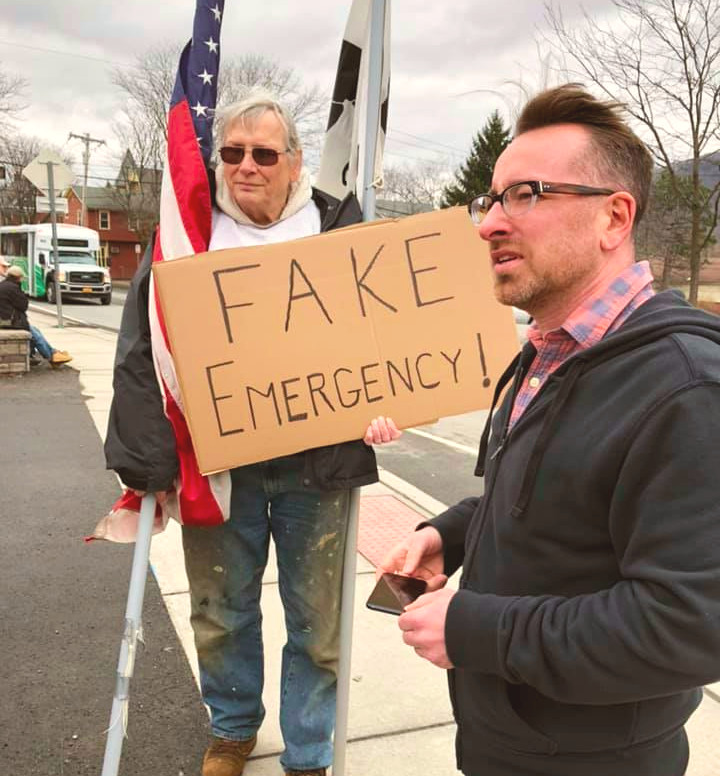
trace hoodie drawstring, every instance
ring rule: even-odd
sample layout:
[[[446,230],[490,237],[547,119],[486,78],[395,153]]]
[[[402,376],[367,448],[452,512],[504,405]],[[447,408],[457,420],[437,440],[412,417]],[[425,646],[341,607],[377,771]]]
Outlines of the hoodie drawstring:
[[[553,432],[555,423],[563,409],[565,403],[586,365],[583,359],[579,358],[572,362],[553,401],[544,417],[542,426],[530,456],[523,478],[518,500],[511,510],[511,515],[516,518],[521,517],[528,505],[530,497],[546,447]]]

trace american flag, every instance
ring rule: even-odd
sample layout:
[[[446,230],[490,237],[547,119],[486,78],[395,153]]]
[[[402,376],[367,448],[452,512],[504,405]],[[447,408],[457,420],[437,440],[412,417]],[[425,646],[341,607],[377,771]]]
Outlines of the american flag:
[[[182,52],[168,116],[168,140],[160,203],[160,221],[154,249],[153,262],[165,261],[206,251],[209,244],[212,220],[212,206],[207,171],[213,144],[212,127],[217,97],[217,85],[220,57],[220,34],[225,0],[197,0],[192,39]],[[200,474],[183,410],[182,401],[166,331],[152,276],[149,312],[155,369],[163,394],[166,414],[175,432],[179,466],[173,513],[182,524],[212,525],[229,518],[230,476],[227,472],[207,477]]]
[[[162,182],[159,224],[154,245],[153,262],[165,261],[206,251],[210,240],[212,217],[212,206],[207,169],[213,146],[212,128],[215,110],[220,56],[220,34],[225,0],[197,0],[195,11],[192,39],[182,51],[168,115],[168,142]],[[185,416],[168,338],[152,274],[150,278],[149,315],[154,365],[164,402],[165,412],[174,429],[179,463],[179,477],[164,509],[158,505],[155,520],[155,531],[162,531],[170,515],[186,525],[215,525],[229,518],[230,476],[227,472],[207,477],[200,475]],[[92,537],[118,541],[135,541],[141,499],[129,490],[113,506],[109,514],[99,522]]]

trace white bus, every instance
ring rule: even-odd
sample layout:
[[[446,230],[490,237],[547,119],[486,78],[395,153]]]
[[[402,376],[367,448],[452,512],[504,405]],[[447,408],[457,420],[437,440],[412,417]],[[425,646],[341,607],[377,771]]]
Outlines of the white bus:
[[[99,298],[102,304],[110,305],[112,287],[109,269],[98,264],[100,244],[98,232],[77,225],[57,224],[57,233],[59,268],[59,286],[63,299],[72,297]],[[52,224],[35,224],[34,225],[0,226],[0,256],[24,269],[27,277],[23,282],[23,288],[31,297],[46,298],[51,304],[55,302],[54,268],[52,246]]]

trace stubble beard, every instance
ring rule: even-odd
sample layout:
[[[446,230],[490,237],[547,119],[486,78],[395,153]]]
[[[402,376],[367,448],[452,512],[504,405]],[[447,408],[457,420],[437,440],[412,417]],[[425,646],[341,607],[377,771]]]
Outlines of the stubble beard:
[[[537,299],[543,297],[543,284],[540,279],[535,276],[519,280],[506,275],[500,275],[495,278],[494,287],[495,296],[499,303],[506,306],[513,306],[528,311],[528,305],[532,306]]]
[[[494,289],[496,299],[503,305],[516,307],[525,311],[534,317],[538,317],[543,311],[553,307],[558,300],[563,300],[577,285],[583,285],[587,277],[587,268],[571,259],[564,263],[556,265],[539,275],[534,273],[523,277],[514,277],[510,275],[500,275],[495,278]]]

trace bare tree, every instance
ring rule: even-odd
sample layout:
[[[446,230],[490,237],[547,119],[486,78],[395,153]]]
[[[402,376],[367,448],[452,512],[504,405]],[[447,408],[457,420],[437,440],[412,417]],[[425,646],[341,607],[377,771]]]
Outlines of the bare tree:
[[[147,243],[159,218],[159,211],[165,138],[160,127],[149,125],[139,106],[129,105],[123,118],[114,125],[114,134],[124,142],[125,151],[114,186],[109,186],[108,190],[113,200],[127,217],[129,227],[135,231],[141,244]]]
[[[287,106],[297,124],[305,146],[311,149],[317,145],[322,134],[329,102],[328,97],[316,86],[306,86],[294,69],[284,67],[263,56],[247,55],[235,60],[228,60],[221,65],[218,87],[218,108],[238,100],[253,86],[262,86],[274,92]],[[121,122],[121,127],[131,124],[136,128],[140,115],[145,117],[149,141],[154,144],[158,132],[167,140],[167,110],[174,85],[179,52],[178,47],[165,45],[153,48],[138,57],[135,65],[132,69],[117,68],[111,72],[112,81],[124,94],[126,100],[123,110],[130,122]]]
[[[667,170],[663,170],[654,180],[646,216],[640,226],[636,239],[638,255],[649,260],[662,264],[661,288],[668,288],[671,284],[674,271],[681,272],[683,281],[688,276],[692,218],[691,219],[692,182],[689,177],[676,175],[675,181]],[[718,198],[714,207],[705,211],[702,218],[701,228],[708,231],[717,220]],[[708,196],[708,188],[701,185],[701,193],[704,199]],[[712,236],[708,244],[714,245],[716,240]],[[676,193],[679,186],[681,197]]]
[[[174,85],[179,52],[178,47],[165,45],[153,48],[138,56],[133,68],[116,68],[111,71],[111,81],[122,91],[125,101],[122,111],[127,117],[132,133],[139,129],[140,116],[144,121],[152,145],[159,134],[166,142],[167,138],[167,116],[170,99]],[[124,121],[115,129],[122,132]]]
[[[8,123],[17,113],[24,109],[25,105],[21,102],[24,90],[27,86],[27,81],[21,77],[8,74],[0,68],[0,129],[7,131]]]
[[[424,161],[413,165],[393,166],[385,165],[383,179],[382,198],[404,203],[402,215],[408,215],[433,209],[439,206],[441,196],[449,178],[450,162]],[[388,208],[383,208],[391,215],[397,215],[389,212]]]
[[[22,171],[38,154],[42,148],[50,148],[60,153],[60,150],[35,137],[18,134],[12,134],[8,136],[0,136],[0,158],[3,162],[6,176],[0,187],[0,224],[11,224],[34,223],[36,219],[36,195],[40,192],[23,176]],[[65,154],[61,154],[66,164],[71,165],[74,161]]]
[[[715,211],[713,204],[720,190],[720,183],[704,193],[699,172],[701,161],[720,141],[720,4],[714,0],[612,0],[618,14],[610,23],[602,23],[585,13],[584,23],[574,28],[566,25],[559,5],[546,4],[547,18],[551,29],[565,54],[565,72],[572,78],[589,81],[609,97],[625,104],[628,112],[639,124],[660,167],[668,171],[674,196],[682,197],[684,188],[676,171],[678,162],[687,161],[690,166],[690,198],[687,203],[691,218],[689,246],[690,279],[690,302],[697,303],[700,266],[703,249],[711,242],[717,216],[705,227],[703,223],[706,213]]]

